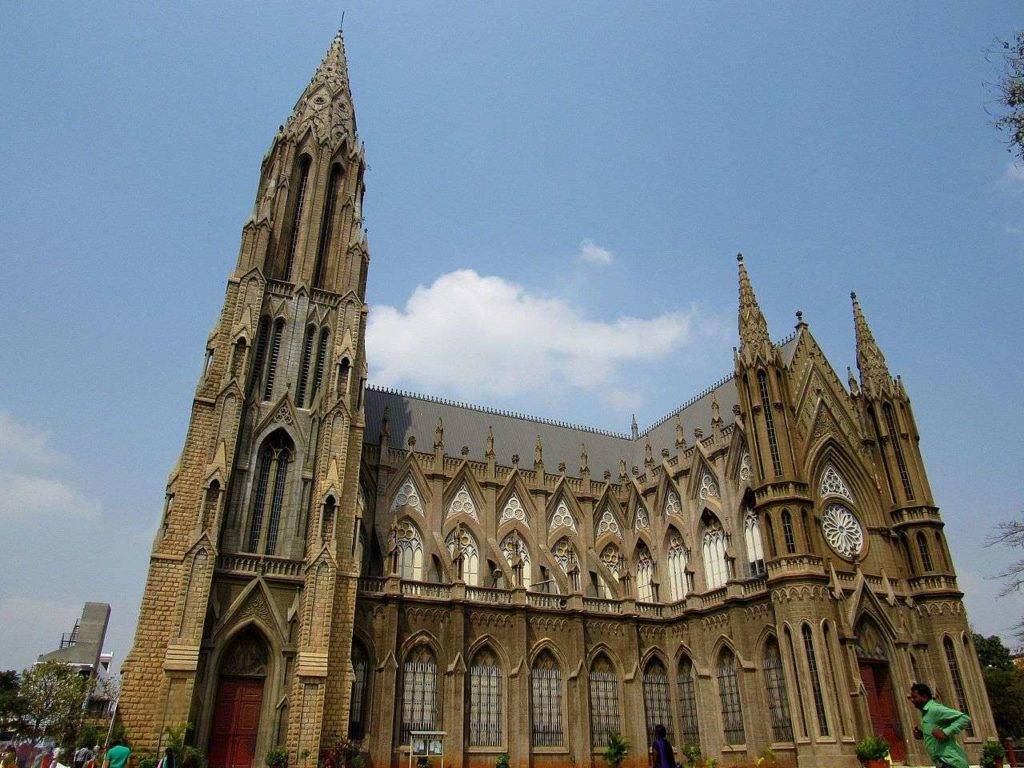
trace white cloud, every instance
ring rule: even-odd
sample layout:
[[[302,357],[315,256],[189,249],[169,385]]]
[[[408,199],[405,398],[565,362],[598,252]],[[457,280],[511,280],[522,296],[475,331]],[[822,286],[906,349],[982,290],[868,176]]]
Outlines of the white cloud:
[[[579,308],[562,299],[541,296],[497,276],[481,276],[472,270],[459,270],[440,276],[432,285],[417,287],[402,309],[389,306],[373,306],[367,329],[367,345],[375,365],[372,372],[375,383],[386,386],[411,386],[476,395],[506,396],[538,390],[538,382],[547,392],[583,391],[597,394],[607,401],[620,399],[630,366],[663,358],[697,339],[696,311],[665,313],[649,319],[622,316],[610,321],[589,320]]]
[[[585,262],[596,265],[605,266],[610,264],[614,261],[615,254],[608,250],[597,245],[591,239],[585,239],[579,245],[579,259]]]
[[[63,457],[49,445],[49,435],[46,431],[17,421],[9,412],[0,411],[0,485],[3,489],[0,499],[0,520],[28,516],[53,515],[93,518],[99,514],[99,504],[86,498],[72,487],[60,474],[65,465]]]
[[[0,600],[0,627],[4,627],[4,641],[0,646],[0,669],[22,669],[35,662],[38,655],[57,648],[62,633],[69,632],[81,610],[81,604],[65,603],[20,596],[9,596]]]
[[[1012,159],[1008,164],[1002,178],[1003,183],[1017,183],[1024,182],[1024,164]]]

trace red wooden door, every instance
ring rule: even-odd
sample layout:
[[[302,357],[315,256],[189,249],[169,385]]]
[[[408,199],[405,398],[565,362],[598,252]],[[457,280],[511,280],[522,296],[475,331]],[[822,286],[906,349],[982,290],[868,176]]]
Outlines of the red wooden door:
[[[209,768],[251,768],[258,734],[263,694],[263,681],[258,679],[222,679],[219,685],[208,752]]]
[[[870,716],[874,733],[882,737],[889,743],[891,757],[894,762],[904,762],[906,758],[906,749],[897,707],[887,664],[866,662],[862,660],[859,665],[861,678],[864,684]]]

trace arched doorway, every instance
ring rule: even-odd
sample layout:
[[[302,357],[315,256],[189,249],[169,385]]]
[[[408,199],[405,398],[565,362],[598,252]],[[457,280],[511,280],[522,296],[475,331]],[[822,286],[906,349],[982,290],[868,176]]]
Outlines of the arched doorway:
[[[225,651],[221,659],[208,753],[209,768],[252,768],[259,730],[268,660],[267,645],[257,631],[250,627],[242,631]]]
[[[890,754],[893,762],[906,762],[906,748],[902,726],[895,698],[887,648],[878,626],[865,618],[858,627],[856,650],[860,675],[864,687],[873,733],[885,739],[890,744]]]

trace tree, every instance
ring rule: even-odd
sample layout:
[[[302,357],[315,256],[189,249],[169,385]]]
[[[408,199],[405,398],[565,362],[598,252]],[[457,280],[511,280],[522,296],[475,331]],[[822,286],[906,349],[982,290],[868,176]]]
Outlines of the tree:
[[[6,671],[0,671],[0,738],[10,738],[14,729],[19,722],[22,711],[22,703],[19,692],[20,686],[19,674],[13,670]]]
[[[994,87],[996,102],[1001,113],[992,122],[998,130],[1007,134],[1008,151],[1017,156],[1020,161],[1024,163],[1024,31],[1020,31],[1010,40],[997,40],[994,47],[997,54],[1001,60],[1002,70]]]
[[[43,661],[24,671],[21,678],[20,692],[24,707],[23,718],[26,733],[35,743],[47,735],[63,742],[73,735],[81,719],[82,708],[91,678],[79,674],[73,667],[58,661]]]
[[[997,635],[986,638],[974,633],[973,638],[978,655],[997,730],[1001,738],[1014,738],[1024,735],[1024,675],[1013,663],[1010,652]]]

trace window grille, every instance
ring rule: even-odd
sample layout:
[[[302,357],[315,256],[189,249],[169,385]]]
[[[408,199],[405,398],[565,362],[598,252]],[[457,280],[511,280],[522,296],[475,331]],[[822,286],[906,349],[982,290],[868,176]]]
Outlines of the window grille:
[[[773,418],[773,408],[769,394],[766,375],[765,371],[759,371],[757,375],[761,400],[765,418],[768,441],[775,475],[778,476],[782,474],[782,466]]]
[[[735,667],[735,660],[731,653],[726,651],[720,656],[717,673],[721,705],[722,719],[725,739],[725,743],[729,745],[741,745],[745,743],[745,736],[738,678]]]
[[[707,589],[715,589],[725,585],[728,578],[726,559],[726,540],[724,531],[716,524],[704,532],[702,549],[707,585]]]
[[[519,498],[513,493],[507,501],[504,507],[499,521],[499,525],[503,524],[510,521],[518,521],[523,523],[529,525],[527,518],[526,512]]]
[[[306,329],[302,350],[296,396],[296,405],[300,408],[304,407],[307,386],[312,355],[315,332],[314,326],[310,325]]]
[[[300,162],[300,174],[298,184],[296,202],[292,218],[292,230],[283,277],[284,281],[290,278],[300,232],[311,161],[308,156],[304,156]]]
[[[479,522],[479,516],[475,504],[467,486],[464,484],[459,490],[449,505],[444,519],[461,514],[468,515]]]
[[[354,673],[352,685],[350,713],[349,720],[349,739],[361,739],[365,734],[365,711],[366,692],[368,688],[368,674],[369,666],[365,648],[358,642],[353,642],[351,656]]]
[[[594,661],[590,671],[589,678],[591,717],[591,732],[592,744],[595,749],[603,747],[607,744],[608,732],[620,732],[619,703],[619,685],[617,677],[609,661],[603,656]]]
[[[778,643],[772,638],[765,645],[763,664],[763,669],[770,710],[773,738],[774,742],[790,742],[794,740],[784,673]]]
[[[273,450],[269,444],[265,444],[262,450],[256,475],[257,481],[253,496],[253,502],[247,551],[257,553],[261,533],[266,495],[273,459]]]
[[[532,726],[531,745],[541,747],[562,746],[564,742],[562,711],[562,689],[561,670],[552,656],[546,652],[537,657],[531,672],[532,716]]]
[[[801,730],[802,737],[808,733],[807,721],[803,698],[803,689],[800,678],[801,676],[796,654],[794,643],[788,627],[784,629],[786,641],[789,649],[796,687],[796,697],[799,709]]]
[[[643,676],[643,686],[648,744],[653,743],[655,726],[660,724],[665,727],[669,742],[674,741],[672,719],[669,702],[670,698],[669,682],[665,667],[656,658],[648,664]]]
[[[342,168],[338,163],[332,166],[324,209],[313,280],[313,288],[321,288],[322,284],[324,267],[332,237],[335,214],[336,201],[343,176]]]
[[[783,510],[781,516],[784,538],[787,554],[793,554],[796,550],[796,546],[791,513],[787,510]]]
[[[257,335],[255,351],[253,357],[253,364],[250,378],[247,389],[250,393],[256,390],[263,376],[266,353],[270,328],[270,319],[266,316],[262,316],[260,320]]]
[[[922,564],[924,571],[929,572],[933,570],[933,565],[929,548],[924,532],[919,531],[916,535],[917,542]]]
[[[323,329],[320,335],[314,372],[314,376],[309,398],[311,403],[314,399],[322,382],[324,372],[327,360],[329,336],[329,330]]]
[[[672,533],[669,544],[668,557],[672,595],[673,602],[684,599],[688,591],[688,583],[686,570],[688,558],[682,538],[676,533]]]
[[[578,561],[575,550],[568,538],[564,537],[555,544],[553,551],[553,557],[565,574],[568,574],[569,570],[576,565]]]
[[[277,365],[279,357],[283,333],[284,323],[284,319],[279,319],[274,323],[269,352],[269,357],[266,376],[263,393],[263,400],[268,400],[272,397]]]
[[[811,630],[808,624],[803,624],[802,635],[809,669],[811,677],[812,691],[820,736],[829,736],[829,730],[821,684]]]
[[[478,653],[470,669],[469,712],[469,745],[474,746],[498,747],[502,742],[501,724],[502,718],[502,675],[495,656],[488,648]]]
[[[692,662],[685,656],[680,659],[677,676],[677,685],[680,702],[680,714],[681,738],[683,743],[696,746],[700,744],[695,689],[695,677]]]
[[[666,499],[664,513],[667,516],[671,514],[682,516],[681,502],[678,494],[673,490],[669,490]]]
[[[289,455],[287,451],[281,451],[276,454],[276,469],[273,495],[266,542],[265,553],[271,555],[275,554],[277,539],[279,530],[282,507],[287,481]]]
[[[744,521],[744,532],[749,566],[751,575],[758,576],[766,572],[762,540],[758,514],[748,507]]]
[[[888,402],[883,405],[883,413],[895,455],[903,487],[907,498],[914,499],[914,494],[910,479],[902,448],[902,441],[896,425],[891,405]]]
[[[436,730],[437,720],[437,666],[433,655],[428,648],[422,647],[413,650],[407,658],[403,669],[400,744],[409,744],[411,731],[429,731]]]
[[[969,707],[957,657],[955,651],[952,640],[948,636],[944,638],[943,643],[947,665],[949,669],[954,691],[957,701],[959,710],[965,714],[969,714]],[[969,725],[966,732],[970,736],[974,736],[973,725]]]

